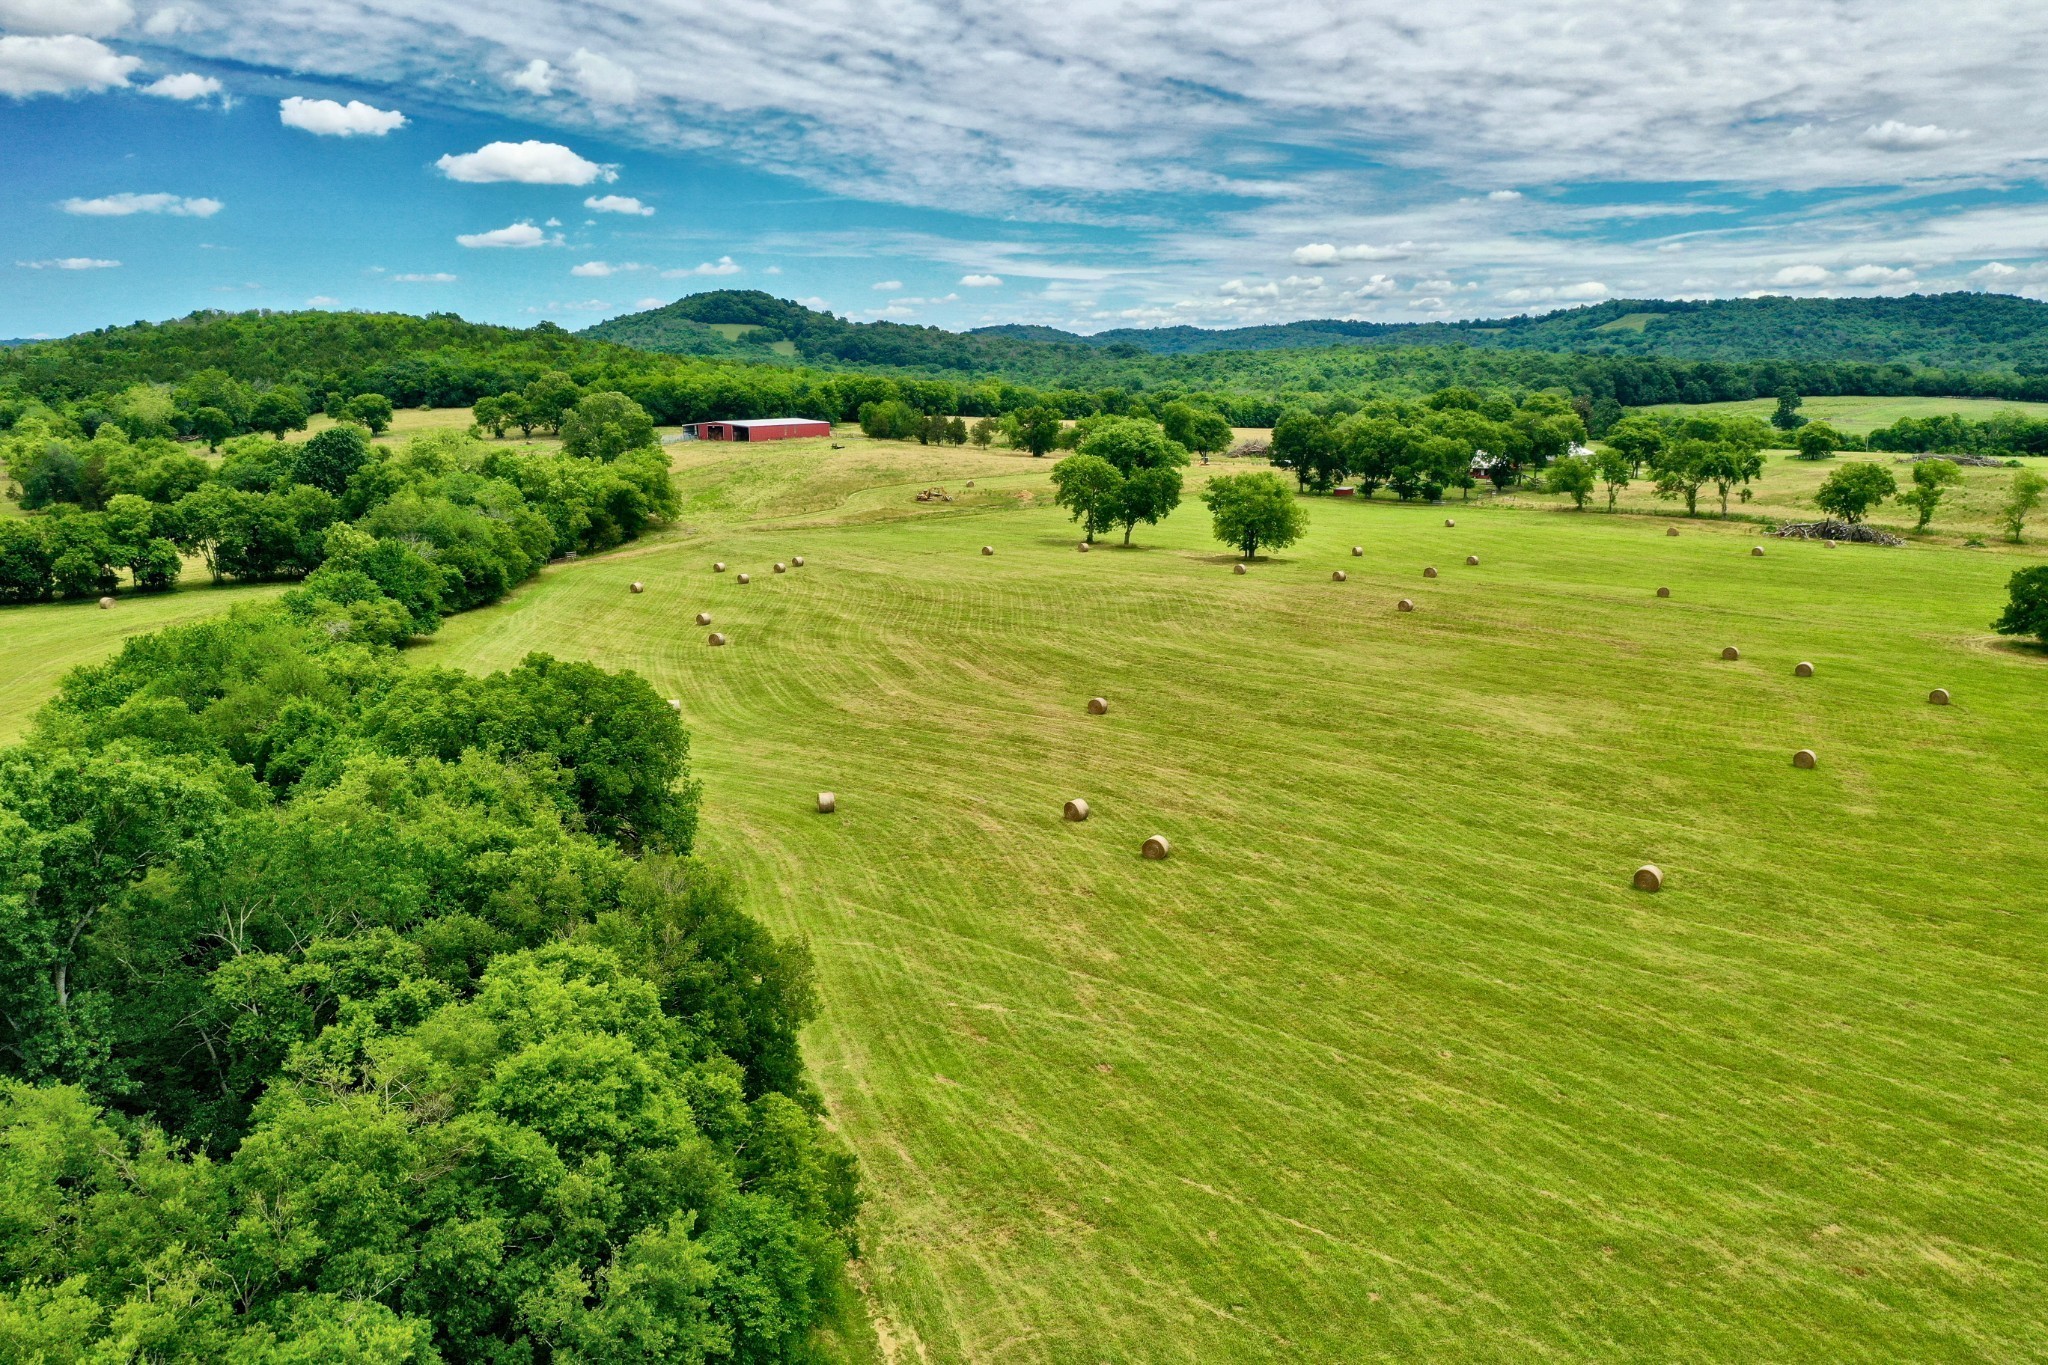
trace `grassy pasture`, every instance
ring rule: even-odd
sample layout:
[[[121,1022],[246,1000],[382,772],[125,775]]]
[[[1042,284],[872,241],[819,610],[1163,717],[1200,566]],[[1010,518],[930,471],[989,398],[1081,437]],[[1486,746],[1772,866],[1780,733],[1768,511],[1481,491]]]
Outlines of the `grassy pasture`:
[[[1813,420],[1823,420],[1841,431],[1863,435],[1907,417],[1924,418],[1953,414],[1980,421],[2001,410],[2017,410],[2036,417],[2048,414],[2048,403],[1969,398],[1836,396],[1805,398],[1799,414]],[[1681,415],[1697,413],[1712,415],[1750,415],[1767,421],[1777,406],[1774,397],[1705,404],[1670,404],[1630,410],[1659,415]]]
[[[615,554],[552,568],[501,605],[451,620],[420,660],[487,670],[539,649],[640,670],[683,703],[706,792],[706,849],[741,876],[758,913],[813,940],[825,1009],[808,1042],[836,1122],[863,1157],[871,1199],[864,1271],[887,1356],[917,1360],[2018,1360],[2038,1357],[2048,1283],[2048,1013],[2044,1015],[2048,656],[1990,635],[2005,577],[2032,552],[1753,545],[1742,527],[1650,519],[1316,500],[1309,541],[1236,577],[1194,501],[1131,548],[1079,554],[1039,462],[1010,453],[878,444],[671,447],[687,505],[678,529]],[[133,616],[40,606],[0,617],[17,651]],[[1627,887],[1646,859],[1670,879],[1655,898]],[[1081,795],[1095,808],[1087,824],[1063,823],[1060,802]],[[1152,832],[1174,840],[1166,863],[1137,856]],[[838,816],[812,813],[819,789],[838,792]],[[700,609],[732,643],[706,648]],[[956,502],[914,503],[935,482]]]

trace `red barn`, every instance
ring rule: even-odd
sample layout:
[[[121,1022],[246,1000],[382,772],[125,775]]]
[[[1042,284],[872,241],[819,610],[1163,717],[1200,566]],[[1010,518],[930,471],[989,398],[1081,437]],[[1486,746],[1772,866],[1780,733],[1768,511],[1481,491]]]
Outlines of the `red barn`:
[[[686,425],[683,429],[686,436],[704,440],[761,441],[809,437],[830,437],[831,423],[820,420],[793,418],[773,418],[705,422]]]

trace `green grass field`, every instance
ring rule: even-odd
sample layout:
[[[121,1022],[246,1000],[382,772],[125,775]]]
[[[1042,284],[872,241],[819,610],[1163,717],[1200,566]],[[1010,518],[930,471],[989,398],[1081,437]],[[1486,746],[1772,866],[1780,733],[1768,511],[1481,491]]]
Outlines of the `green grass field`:
[[[1236,577],[1193,501],[1134,548],[1075,553],[1075,532],[1047,499],[1047,460],[846,441],[673,448],[688,508],[677,529],[613,555],[552,568],[501,605],[451,620],[419,660],[489,670],[536,649],[640,670],[682,703],[706,791],[704,849],[740,875],[759,914],[814,943],[824,1009],[807,1042],[838,1127],[861,1154],[871,1195],[862,1271],[889,1360],[2038,1360],[2048,1311],[2048,932],[2040,916],[2048,873],[2048,654],[1992,635],[2006,577],[2036,551],[1755,545],[1743,528],[1645,518],[1315,500],[1309,541]],[[77,633],[128,628],[143,608],[30,608],[0,616],[14,656],[90,657]],[[1629,889],[1642,861],[1664,867],[1662,895]],[[6,693],[10,725],[50,683]],[[1139,858],[1150,833],[1173,839],[1170,861]],[[1084,825],[1060,820],[1070,796],[1095,807]],[[698,610],[732,641],[708,649]],[[914,503],[935,482],[955,503]]]
[[[1973,420],[1982,420],[2001,410],[2017,410],[2038,418],[2048,414],[2048,403],[1962,398],[1922,397],[1806,397],[1799,414],[1813,420],[1824,420],[1841,431],[1863,435],[1907,417],[1926,418],[1954,413]],[[1766,420],[1776,408],[1776,399],[1760,399],[1691,405],[1676,404],[1646,407],[1634,411],[1664,415],[1699,413],[1727,415],[1746,414]]]

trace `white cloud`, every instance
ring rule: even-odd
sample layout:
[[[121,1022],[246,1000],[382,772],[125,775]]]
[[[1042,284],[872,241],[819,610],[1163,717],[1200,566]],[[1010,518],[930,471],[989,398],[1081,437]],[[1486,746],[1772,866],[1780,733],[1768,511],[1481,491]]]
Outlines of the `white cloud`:
[[[637,300],[634,305],[634,309],[641,311],[658,308],[665,306],[668,300],[658,297],[651,296]]]
[[[561,144],[529,140],[517,143],[501,141],[490,143],[472,153],[443,155],[435,164],[449,179],[470,183],[514,183],[583,186],[600,179],[607,181],[616,180],[616,170],[585,159]]]
[[[280,100],[280,121],[284,125],[324,136],[383,136],[407,123],[406,117],[400,111],[380,109],[359,100],[351,100],[346,105],[333,100],[291,96]]]
[[[583,202],[586,208],[599,212],[643,216],[651,216],[656,212],[653,208],[643,204],[638,198],[613,194],[587,197]]]
[[[115,217],[145,214],[209,218],[223,207],[221,201],[203,197],[185,198],[169,193],[141,193],[123,192],[98,198],[73,198],[62,201],[60,207],[69,214],[98,217]]]
[[[1390,297],[1399,291],[1398,283],[1393,277],[1383,274],[1374,274],[1352,291],[1350,296],[1363,299]]]
[[[782,267],[772,265],[765,268],[762,273],[766,275],[775,276],[783,274]]]
[[[390,277],[394,282],[409,283],[430,283],[435,284],[456,282],[458,278],[456,274],[445,272],[433,272],[429,273],[405,273],[395,274]]]
[[[1003,281],[1001,277],[993,274],[983,274],[971,273],[961,277],[959,282],[962,286],[979,288],[994,287],[1002,285]]]
[[[0,0],[0,27],[17,34],[44,35],[70,34],[103,37],[115,33],[132,20],[134,12],[127,0]]]
[[[1228,296],[1247,298],[1277,298],[1280,293],[1279,285],[1271,281],[1257,285],[1248,285],[1243,279],[1232,279],[1219,286],[1219,293]]]
[[[1872,264],[1867,264],[1844,271],[1840,278],[1846,283],[1853,285],[1874,285],[1903,284],[1915,281],[1917,276],[1913,269],[1904,267],[1890,268]]]
[[[1361,261],[1382,261],[1403,259],[1411,253],[1414,245],[1411,241],[1382,247],[1365,244],[1342,247],[1329,243],[1312,243],[1295,249],[1289,254],[1292,261],[1299,265],[1320,265],[1338,262]]]
[[[200,100],[221,93],[223,87],[221,82],[213,77],[188,72],[164,76],[141,89],[144,94],[184,101]]]
[[[1821,284],[1830,279],[1832,272],[1818,265],[1807,264],[1784,267],[1773,274],[1767,283],[1780,286],[1803,287]]]
[[[139,58],[117,54],[92,38],[70,33],[56,36],[24,36],[12,34],[0,37],[0,94],[17,97],[103,90],[129,85],[128,75],[143,64]]]
[[[458,244],[466,248],[530,248],[563,244],[559,236],[551,238],[540,228],[525,220],[503,228],[475,234],[463,234],[456,237]]]
[[[605,261],[590,261],[572,267],[570,274],[577,277],[604,278],[615,274],[622,267],[616,267]]]
[[[1612,291],[1602,282],[1586,281],[1562,286],[1543,286],[1510,288],[1500,293],[1499,298],[1510,305],[1543,302],[1582,303],[1608,298]],[[1450,292],[1450,281],[1434,280],[1418,285],[1418,290],[1436,292]],[[1440,296],[1417,300],[1418,309],[1427,305],[1430,310],[1443,310],[1446,306]]]
[[[1936,125],[1908,125],[1895,118],[1867,127],[1860,138],[1865,144],[1888,151],[1916,151],[1940,147],[1969,137],[1969,130],[1949,130]]]
[[[1520,200],[1523,196],[1519,191],[1504,189],[1490,192],[1487,196],[1488,200],[1495,202],[1508,202]]]
[[[631,104],[639,98],[639,82],[631,69],[603,55],[580,48],[571,57],[569,65],[574,83],[579,91],[593,103],[611,105]]]
[[[196,26],[196,20],[191,11],[180,5],[170,5],[154,11],[143,25],[144,33],[154,37],[170,37],[186,31]]]
[[[504,79],[508,85],[537,96],[544,97],[551,95],[557,73],[546,60],[535,58],[522,67],[506,75]]]
[[[330,307],[338,305],[339,300],[325,295],[316,295],[306,300],[306,306],[316,308]]]
[[[118,268],[121,264],[119,260],[84,257],[69,257],[34,261],[16,261],[18,267],[38,270],[53,269],[70,271]]]
[[[685,274],[699,276],[725,276],[741,273],[742,269],[730,256],[722,256],[715,262],[701,263],[687,272],[677,271],[663,272],[663,278],[672,278]]]
[[[902,281],[892,279],[878,282],[871,286],[875,291],[888,292],[901,291],[905,287]]]
[[[2004,279],[2020,273],[2017,268],[1999,261],[1991,261],[1971,272],[1971,277],[1985,279]]]
[[[831,311],[829,303],[820,296],[810,296],[795,301],[802,306],[818,312],[827,312]]]

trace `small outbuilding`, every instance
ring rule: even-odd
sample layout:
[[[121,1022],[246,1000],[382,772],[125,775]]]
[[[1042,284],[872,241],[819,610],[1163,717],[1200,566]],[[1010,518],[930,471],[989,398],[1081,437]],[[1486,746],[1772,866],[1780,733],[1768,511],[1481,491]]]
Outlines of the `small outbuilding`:
[[[683,432],[686,439],[737,441],[761,441],[810,437],[830,437],[831,423],[821,420],[787,417],[759,419],[739,419],[704,422],[684,425]]]

